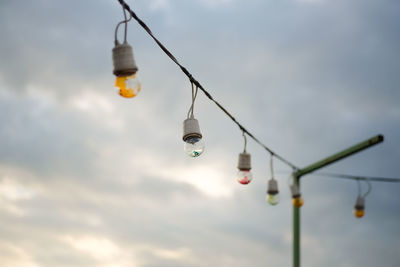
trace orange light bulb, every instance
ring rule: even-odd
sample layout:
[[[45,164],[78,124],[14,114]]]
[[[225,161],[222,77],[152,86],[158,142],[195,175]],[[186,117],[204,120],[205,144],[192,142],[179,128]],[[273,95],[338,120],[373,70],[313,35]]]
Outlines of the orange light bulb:
[[[118,76],[116,77],[115,86],[119,88],[119,94],[123,97],[128,98],[132,98],[134,97],[140,92],[141,88],[141,84],[138,79],[137,80],[136,74],[134,74],[130,76]]]
[[[357,218],[361,218],[363,217],[365,212],[364,213],[364,209],[358,210],[359,209],[355,209],[354,212],[355,217]]]
[[[302,197],[295,197],[297,198],[293,198],[292,201],[294,207],[299,208],[304,204],[304,201]]]

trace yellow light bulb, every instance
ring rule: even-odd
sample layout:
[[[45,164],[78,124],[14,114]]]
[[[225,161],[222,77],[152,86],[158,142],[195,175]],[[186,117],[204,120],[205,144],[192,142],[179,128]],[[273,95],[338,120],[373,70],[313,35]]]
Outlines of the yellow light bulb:
[[[354,212],[355,217],[358,218],[359,218],[363,217],[365,212],[364,213],[364,209],[361,210],[355,209]]]
[[[134,74],[130,76],[118,76],[116,77],[115,86],[119,88],[119,94],[123,97],[128,98],[132,98],[134,97],[140,92],[141,88],[141,84],[138,79],[137,80],[136,74]]]
[[[292,201],[293,204],[296,208],[300,208],[304,203],[304,201],[302,197],[295,197],[297,198],[293,198]]]

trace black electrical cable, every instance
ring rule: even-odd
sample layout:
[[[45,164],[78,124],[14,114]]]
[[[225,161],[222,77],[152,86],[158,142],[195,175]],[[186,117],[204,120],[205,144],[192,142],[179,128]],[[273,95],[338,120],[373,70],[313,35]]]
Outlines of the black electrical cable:
[[[190,82],[194,84],[212,101],[237,125],[240,129],[266,150],[273,156],[280,160],[284,163],[288,165],[295,170],[300,169],[292,163],[276,153],[264,144],[251,133],[230,114],[220,103],[216,101],[192,75],[184,66],[179,63],[179,62],[167,48],[155,37],[149,27],[131,10],[128,4],[123,0],[118,0],[124,9],[128,11],[131,15],[144,29],[153,39],[164,52],[175,64],[179,66],[183,73],[189,78]]]
[[[392,178],[380,177],[360,176],[344,174],[328,173],[315,173],[314,176],[322,176],[335,178],[339,178],[357,180],[361,180],[375,182],[400,182],[400,178]]]

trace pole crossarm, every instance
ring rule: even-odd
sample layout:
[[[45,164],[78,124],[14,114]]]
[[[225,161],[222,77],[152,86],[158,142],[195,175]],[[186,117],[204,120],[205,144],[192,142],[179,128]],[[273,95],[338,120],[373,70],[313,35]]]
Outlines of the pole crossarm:
[[[295,183],[300,187],[300,178],[305,175],[331,164],[340,160],[384,141],[384,135],[377,135],[373,137],[328,157],[312,164],[302,169],[299,169],[292,174]],[[300,239],[300,208],[294,206],[293,209],[293,267],[300,267],[300,246],[301,242]]]
[[[360,151],[370,147],[379,143],[383,142],[384,138],[384,136],[380,134],[366,140],[346,149],[328,157],[310,165],[302,169],[296,171],[294,174],[295,175],[300,178],[300,177],[317,170],[344,158],[352,155]]]

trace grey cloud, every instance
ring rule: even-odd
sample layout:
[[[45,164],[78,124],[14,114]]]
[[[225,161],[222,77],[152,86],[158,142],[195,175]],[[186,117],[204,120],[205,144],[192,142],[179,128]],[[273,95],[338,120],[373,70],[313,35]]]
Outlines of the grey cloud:
[[[250,141],[248,148],[253,156],[254,181],[246,187],[236,184],[235,177],[237,155],[243,148],[241,132],[200,93],[195,109],[206,141],[206,153],[196,160],[182,158],[181,125],[190,103],[190,83],[133,21],[129,26],[129,41],[133,44],[144,89],[136,99],[126,101],[117,97],[112,88],[111,53],[114,26],[122,15],[118,2],[106,1],[43,1],[24,4],[9,1],[1,4],[0,13],[1,52],[0,73],[0,116],[1,177],[9,176],[28,188],[38,190],[33,199],[1,202],[15,205],[28,213],[21,218],[0,208],[0,234],[5,238],[0,246],[0,261],[14,267],[19,256],[9,245],[22,249],[40,266],[96,266],[96,260],[60,241],[58,235],[105,237],[124,249],[125,253],[137,253],[143,261],[142,266],[264,266],[266,262],[278,267],[291,264],[291,213],[289,193],[286,184],[287,175],[278,175],[282,202],[276,207],[266,206],[264,199],[269,170],[267,166],[269,155]],[[210,91],[241,122],[275,150],[301,167],[378,133],[386,134],[385,143],[330,167],[326,171],[383,176],[398,176],[396,167],[399,155],[398,68],[397,5],[396,1],[342,1],[307,4],[294,1],[266,2],[261,1],[233,2],[222,9],[210,9],[189,1],[170,1],[167,11],[150,9],[147,3],[130,3],[160,38]],[[351,214],[356,194],[356,183],[316,177],[305,177],[302,186],[305,204],[302,210],[303,262],[304,266],[374,266],[383,262],[390,267],[398,264],[398,185],[374,185],[372,193],[367,197],[366,217],[357,221]],[[151,170],[181,168],[193,171],[197,165],[213,168],[216,163],[226,166],[226,186],[236,185],[231,197],[211,198],[192,185],[155,175]],[[84,97],[85,90],[105,97],[115,109],[108,117],[94,104],[94,115],[70,106],[70,99]],[[193,254],[187,258],[167,259],[151,251],[137,249],[141,245],[174,251],[185,247]],[[43,91],[53,93],[49,106],[44,105],[36,96]],[[10,173],[7,168],[21,169],[31,175]],[[119,119],[123,122],[120,129],[109,124]],[[277,162],[277,168],[289,171],[285,166]],[[28,93],[32,86],[39,90]]]

